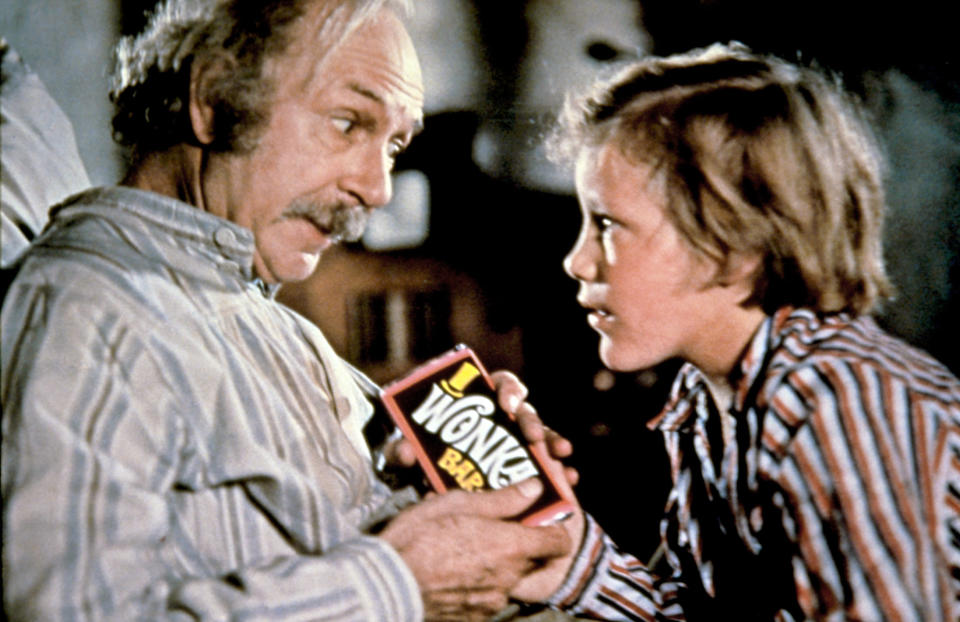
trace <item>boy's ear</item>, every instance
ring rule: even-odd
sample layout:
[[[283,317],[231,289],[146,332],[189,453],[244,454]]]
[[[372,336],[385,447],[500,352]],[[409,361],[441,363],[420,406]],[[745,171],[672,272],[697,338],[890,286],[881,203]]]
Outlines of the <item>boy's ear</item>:
[[[203,146],[210,145],[216,138],[215,124],[217,96],[214,91],[214,87],[220,77],[226,72],[231,70],[232,62],[223,56],[217,56],[194,60],[191,65],[190,76],[190,90],[189,113],[192,129],[198,143]]]
[[[752,291],[762,260],[761,256],[756,253],[733,252],[727,257],[727,261],[718,275],[717,280],[718,284],[725,287],[741,287],[746,291]]]

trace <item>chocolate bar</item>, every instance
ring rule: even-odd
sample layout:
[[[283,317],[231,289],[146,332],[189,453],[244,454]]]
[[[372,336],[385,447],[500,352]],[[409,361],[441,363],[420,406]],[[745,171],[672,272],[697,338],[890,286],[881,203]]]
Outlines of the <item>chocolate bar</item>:
[[[540,525],[561,520],[570,515],[573,507],[544,465],[546,459],[542,447],[534,447],[526,443],[514,416],[499,407],[493,382],[472,349],[461,345],[417,368],[407,376],[382,388],[381,398],[391,417],[415,449],[419,463],[433,489],[439,493],[458,488],[469,491],[503,488],[531,477],[539,477],[543,483],[544,491],[541,497],[516,519],[527,525]]]

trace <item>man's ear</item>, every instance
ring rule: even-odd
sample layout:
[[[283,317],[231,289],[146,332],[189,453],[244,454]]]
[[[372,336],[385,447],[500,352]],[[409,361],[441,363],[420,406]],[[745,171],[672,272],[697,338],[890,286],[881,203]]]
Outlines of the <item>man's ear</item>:
[[[216,56],[200,59],[194,59],[191,65],[190,74],[190,91],[189,112],[192,129],[197,142],[204,146],[212,144],[216,138],[216,106],[218,99],[215,89],[218,80],[225,72],[230,71],[233,64],[231,60],[222,56]]]

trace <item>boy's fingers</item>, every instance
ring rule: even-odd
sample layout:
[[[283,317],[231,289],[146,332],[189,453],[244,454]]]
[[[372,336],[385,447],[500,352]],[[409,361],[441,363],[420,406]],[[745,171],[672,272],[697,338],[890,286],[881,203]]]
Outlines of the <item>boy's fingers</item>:
[[[528,395],[528,388],[522,384],[517,376],[510,371],[501,370],[491,373],[491,378],[497,391],[498,399],[501,407],[508,412],[515,414],[526,399]]]
[[[416,463],[416,453],[412,444],[407,440],[402,438],[397,440],[392,441],[384,448],[383,453],[388,465],[395,467],[413,467]]]

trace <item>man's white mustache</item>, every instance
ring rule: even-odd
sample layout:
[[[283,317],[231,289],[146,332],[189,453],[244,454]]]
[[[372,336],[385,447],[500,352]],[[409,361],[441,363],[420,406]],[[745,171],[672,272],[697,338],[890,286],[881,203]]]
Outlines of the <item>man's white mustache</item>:
[[[305,218],[332,238],[334,242],[359,240],[363,234],[369,217],[369,212],[367,208],[360,205],[330,204],[322,204],[310,202],[299,202],[293,204],[282,213],[285,218]]]

